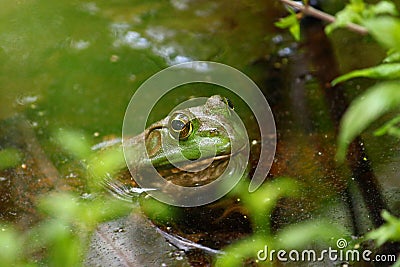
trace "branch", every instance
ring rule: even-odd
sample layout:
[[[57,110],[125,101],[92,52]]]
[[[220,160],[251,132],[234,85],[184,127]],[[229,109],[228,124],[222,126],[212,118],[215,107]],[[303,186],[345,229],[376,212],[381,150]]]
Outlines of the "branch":
[[[335,17],[331,15],[316,9],[308,5],[306,6],[300,3],[294,1],[288,0],[279,0],[283,3],[299,10],[304,14],[310,16],[321,19],[322,20],[331,23],[336,21]],[[368,30],[364,27],[357,24],[352,23],[348,23],[346,26],[348,29],[360,34],[364,35],[368,34]]]

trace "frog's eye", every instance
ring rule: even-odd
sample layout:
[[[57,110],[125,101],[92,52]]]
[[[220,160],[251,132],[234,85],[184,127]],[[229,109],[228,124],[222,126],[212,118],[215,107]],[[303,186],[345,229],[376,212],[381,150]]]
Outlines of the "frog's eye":
[[[226,105],[231,109],[234,110],[234,106],[232,101],[228,98],[227,97],[223,97],[223,100]]]
[[[170,120],[169,123],[169,130],[171,135],[176,139],[183,140],[187,138],[192,132],[193,131],[193,127],[192,123],[187,115],[181,113],[177,113],[177,114],[172,115]]]

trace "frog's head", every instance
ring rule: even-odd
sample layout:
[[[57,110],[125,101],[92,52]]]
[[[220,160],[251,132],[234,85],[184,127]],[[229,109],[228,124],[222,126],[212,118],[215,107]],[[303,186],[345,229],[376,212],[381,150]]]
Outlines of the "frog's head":
[[[244,144],[248,140],[244,140],[246,135],[240,132],[243,128],[238,125],[233,118],[233,104],[226,98],[216,95],[209,98],[204,105],[188,108],[173,112],[171,115],[149,127],[146,134],[146,146],[148,155],[153,165],[157,168],[167,168],[173,163],[179,163],[182,159],[182,154],[187,160],[210,159],[214,159],[218,160],[229,159],[232,147],[232,142],[239,142]]]

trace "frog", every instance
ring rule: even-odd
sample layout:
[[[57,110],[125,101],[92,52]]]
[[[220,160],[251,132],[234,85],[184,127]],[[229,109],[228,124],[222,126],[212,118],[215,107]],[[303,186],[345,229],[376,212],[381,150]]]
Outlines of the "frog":
[[[137,179],[146,179],[146,169],[154,167],[161,176],[169,182],[184,187],[196,187],[208,184],[216,179],[225,171],[231,158],[236,156],[248,143],[247,133],[242,132],[243,128],[232,119],[234,108],[233,103],[227,98],[219,95],[215,95],[208,98],[203,105],[196,106],[173,111],[166,117],[152,124],[140,134],[124,140],[124,146],[129,147],[124,153],[132,153],[129,158],[130,172],[125,171],[107,179],[106,186],[117,197],[129,198],[138,193],[142,195],[153,188],[138,188]],[[199,207],[191,208],[179,208],[160,203],[156,205],[161,205],[170,210],[169,214],[174,214],[165,221],[165,217],[158,221],[158,207],[155,211],[152,204],[147,203],[156,201],[145,194],[140,200],[141,208],[151,221],[168,236],[174,235],[190,240],[195,244],[200,243],[206,246],[214,246],[211,244],[220,244],[211,249],[219,249],[233,240],[251,232],[251,226],[246,216],[242,216],[243,210],[235,198],[227,197],[220,201]],[[235,152],[232,145],[233,141],[238,144],[239,149]],[[233,227],[232,217],[238,219],[237,227]],[[188,170],[195,170],[196,168],[201,170],[193,172]],[[182,162],[182,154],[186,160]],[[184,162],[184,166],[178,165]]]
[[[227,98],[215,95],[208,98],[203,105],[183,109],[174,111],[163,119],[152,124],[139,135],[125,139],[125,153],[130,153],[129,162],[131,177],[128,179],[124,178],[114,182],[120,185],[110,184],[112,188],[117,189],[123,185],[124,191],[128,188],[137,187],[135,180],[146,179],[146,169],[153,166],[162,177],[170,182],[183,187],[195,187],[207,184],[215,180],[224,172],[232,155],[239,153],[248,143],[247,134],[242,133],[240,125],[236,125],[236,121],[231,119],[234,108],[233,103]],[[232,142],[236,142],[240,148],[232,152]],[[145,143],[141,142],[144,137]]]

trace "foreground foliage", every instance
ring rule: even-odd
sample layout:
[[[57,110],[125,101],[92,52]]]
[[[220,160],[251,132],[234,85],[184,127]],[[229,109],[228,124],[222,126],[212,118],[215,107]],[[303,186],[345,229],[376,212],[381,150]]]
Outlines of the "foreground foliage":
[[[371,67],[352,71],[332,80],[332,86],[357,78],[367,78],[377,80],[376,84],[367,89],[353,100],[342,119],[338,140],[337,160],[342,163],[346,156],[348,146],[357,136],[370,127],[372,123],[380,123],[381,127],[375,130],[375,135],[379,136],[387,134],[400,139],[400,117],[399,113],[400,99],[400,23],[399,12],[391,1],[380,1],[375,4],[369,4],[361,0],[350,0],[343,10],[337,13],[334,21],[325,28],[326,33],[330,33],[335,29],[347,27],[351,22],[364,27],[377,43],[387,50],[387,56],[383,59],[381,64]],[[375,240],[378,247],[388,241],[400,241],[400,221],[385,210],[382,215],[386,222],[383,226],[368,233],[365,237]],[[299,24],[299,20],[287,19],[282,20],[290,23],[276,25],[282,28],[299,29],[295,24]],[[382,124],[381,119],[383,115],[391,112],[392,118]],[[293,35],[297,39],[301,33],[297,32]],[[400,260],[395,264],[400,267]],[[288,16],[293,18],[293,13]]]

